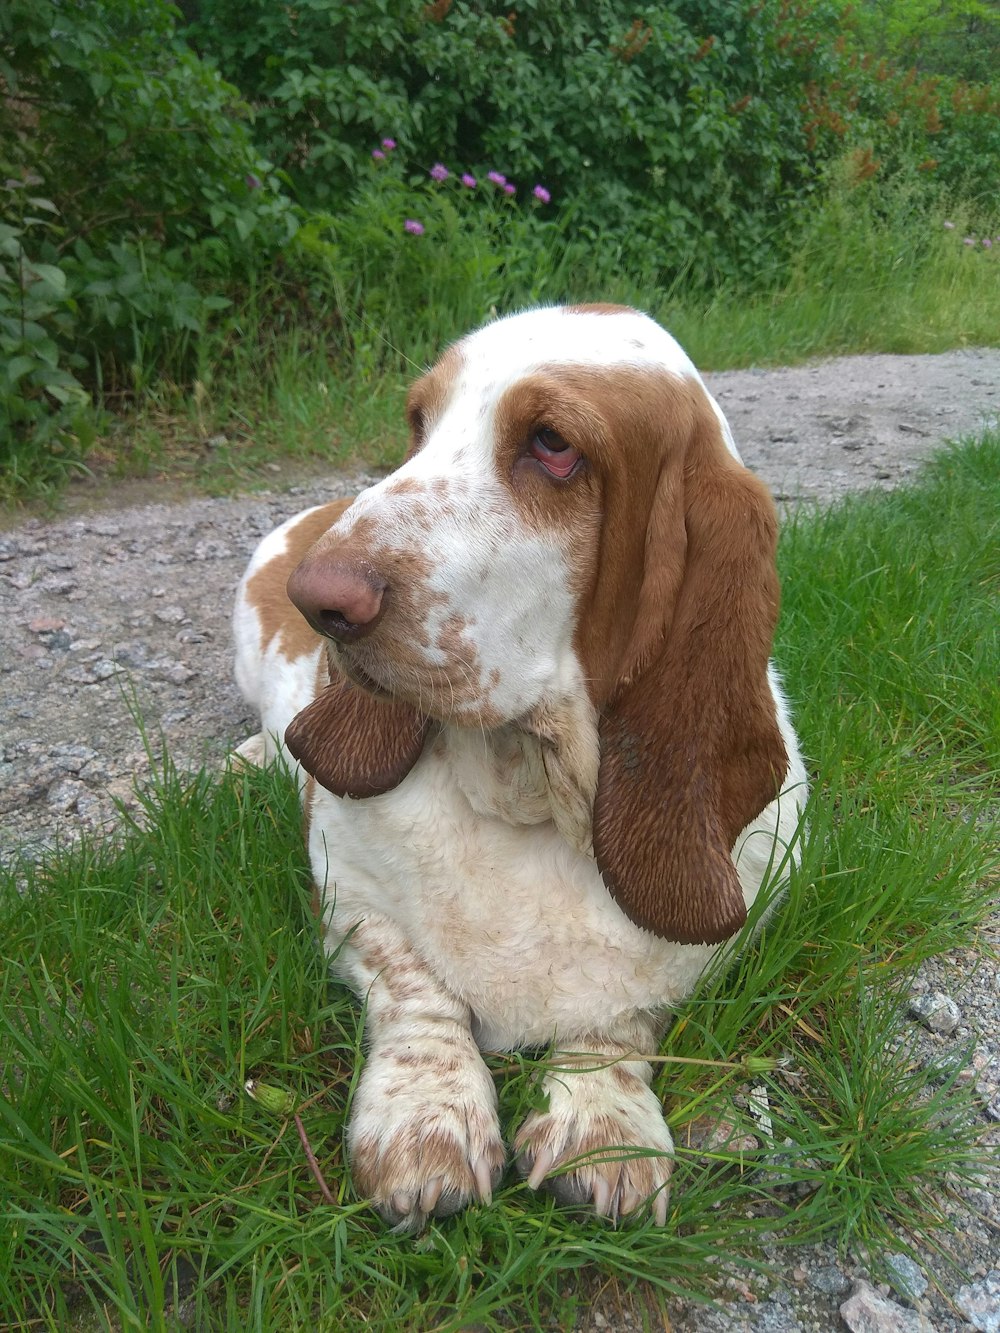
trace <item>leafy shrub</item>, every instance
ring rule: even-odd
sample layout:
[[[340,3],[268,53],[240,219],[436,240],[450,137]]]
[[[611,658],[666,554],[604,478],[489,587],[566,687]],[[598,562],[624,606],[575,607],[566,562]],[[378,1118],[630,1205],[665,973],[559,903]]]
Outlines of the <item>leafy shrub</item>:
[[[0,487],[0,497],[8,498],[28,470],[47,483],[57,477],[92,431],[89,397],[74,373],[83,365],[82,356],[68,349],[77,308],[64,270],[48,237],[56,231],[54,203],[35,192],[42,180],[30,175],[19,180],[9,179],[0,193],[8,221],[0,221],[0,466],[4,480]],[[18,446],[31,437],[30,452]]]
[[[618,245],[637,267],[668,273],[690,268],[699,277],[754,272],[775,250],[776,230],[817,179],[817,136],[802,112],[806,85],[835,76],[842,59],[833,48],[840,8],[831,0],[774,7],[737,0],[684,0],[632,8],[623,0],[587,0],[570,7],[529,0],[504,17],[469,0],[440,0],[420,7],[403,0],[308,0],[291,8],[262,0],[195,0],[191,39],[253,103],[264,150],[290,174],[301,203],[336,211],[378,135],[391,132],[427,170],[435,160],[467,162],[475,175],[494,165],[517,182],[543,180],[572,211],[581,240]]]
[[[205,330],[212,315],[226,304],[218,286],[247,276],[294,233],[298,214],[255,147],[236,91],[174,38],[175,10],[140,0],[105,0],[99,5],[66,4],[56,0],[7,0],[0,10],[0,174],[11,182],[3,232],[2,349],[9,359],[0,424],[5,448],[26,461],[25,443],[81,451],[84,389],[135,387],[153,372],[185,374],[192,338]]]
[[[915,178],[928,196],[938,198],[960,193],[989,212],[994,206],[1000,179],[1000,89],[933,76],[919,76],[915,70],[902,68],[855,51],[848,59],[847,76],[838,87],[815,94],[817,115],[837,123],[841,143],[854,146],[856,179],[891,178],[905,171]]]

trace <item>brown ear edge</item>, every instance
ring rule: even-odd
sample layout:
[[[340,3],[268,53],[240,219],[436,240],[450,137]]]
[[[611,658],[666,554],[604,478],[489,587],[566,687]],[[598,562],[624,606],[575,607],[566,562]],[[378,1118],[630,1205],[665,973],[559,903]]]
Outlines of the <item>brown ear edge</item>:
[[[600,874],[612,898],[631,922],[663,939],[686,945],[718,945],[732,938],[747,922],[747,906],[729,850],[707,828],[683,870],[665,854],[650,856],[658,847],[655,831],[634,827],[624,834],[606,802],[621,808],[622,792],[611,798],[606,784],[601,783],[595,800],[593,834],[594,854]],[[635,789],[625,799],[640,802],[647,798]],[[644,846],[646,856],[634,854],[640,843]],[[636,849],[622,845],[625,837]]]

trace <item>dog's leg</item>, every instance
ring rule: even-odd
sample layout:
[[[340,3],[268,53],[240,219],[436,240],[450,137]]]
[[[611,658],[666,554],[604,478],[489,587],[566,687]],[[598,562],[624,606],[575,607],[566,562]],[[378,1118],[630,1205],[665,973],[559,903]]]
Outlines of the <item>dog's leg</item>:
[[[267,758],[267,745],[265,736],[263,732],[258,732],[251,736],[229,754],[226,761],[227,765],[238,771],[240,767],[250,766],[263,767]]]
[[[518,1168],[531,1188],[546,1187],[564,1204],[592,1206],[597,1213],[616,1221],[650,1204],[656,1224],[665,1225],[674,1145],[658,1099],[651,1089],[651,1066],[634,1053],[656,1048],[655,1023],[639,1019],[611,1035],[583,1035],[575,1042],[562,1035],[542,1080],[548,1109],[530,1113],[517,1135],[514,1146]]]
[[[476,1199],[487,1203],[504,1167],[505,1151],[498,1120],[496,1090],[471,1034],[469,1008],[448,993],[391,920],[371,914],[347,933],[333,966],[365,1001],[369,1051],[352,1104],[347,1140],[354,1183],[386,1220],[408,1230],[421,1226],[428,1215],[447,1216]],[[337,943],[328,935],[328,949]]]

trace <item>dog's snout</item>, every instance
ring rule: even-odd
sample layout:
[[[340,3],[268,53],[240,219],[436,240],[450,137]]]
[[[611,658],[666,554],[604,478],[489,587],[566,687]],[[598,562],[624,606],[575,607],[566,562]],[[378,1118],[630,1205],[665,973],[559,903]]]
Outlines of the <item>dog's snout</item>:
[[[324,558],[311,559],[307,557],[293,572],[287,583],[287,596],[318,632],[341,643],[352,643],[364,637],[374,629],[382,615],[387,581],[366,563],[350,563]]]

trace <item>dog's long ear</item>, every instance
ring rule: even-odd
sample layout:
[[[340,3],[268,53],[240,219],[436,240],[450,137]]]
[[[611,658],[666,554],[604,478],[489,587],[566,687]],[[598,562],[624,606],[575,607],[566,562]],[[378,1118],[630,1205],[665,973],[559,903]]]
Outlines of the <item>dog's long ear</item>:
[[[718,419],[706,399],[695,417],[680,479],[676,466],[663,468],[650,513],[635,646],[600,721],[601,758],[594,816],[594,846],[597,863],[612,895],[631,920],[662,937],[684,943],[718,943],[730,937],[746,922],[745,902],[730,854],[739,833],[775,798],[787,768],[787,758],[766,673],[780,597],[775,566],[776,520],[768,491],[726,450]]]
[[[302,767],[324,787],[338,796],[365,798],[382,794],[399,785],[420,757],[430,722],[409,705],[375,697],[356,686],[331,668],[330,681],[309,705],[295,716],[285,731],[285,745]]]

